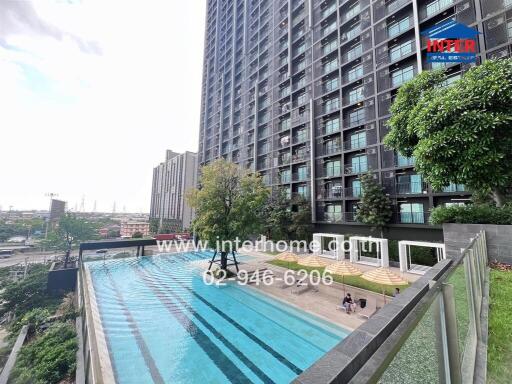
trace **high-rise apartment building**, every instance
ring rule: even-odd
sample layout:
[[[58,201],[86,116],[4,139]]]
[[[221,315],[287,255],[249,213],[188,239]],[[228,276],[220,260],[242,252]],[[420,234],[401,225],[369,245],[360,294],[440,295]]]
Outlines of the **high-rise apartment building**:
[[[268,0],[209,0],[207,10],[199,153],[199,164],[205,164],[221,156],[262,174],[266,183],[273,188],[284,188],[289,195],[302,195],[311,201],[314,222],[319,230],[357,232],[364,230],[355,220],[354,214],[361,192],[359,175],[371,170],[393,200],[394,213],[392,231],[416,231],[419,236],[429,233],[428,212],[433,205],[462,203],[470,197],[462,185],[449,185],[441,191],[434,191],[414,170],[414,159],[401,156],[383,146],[382,141],[388,130],[386,126],[390,106],[400,86],[421,71],[443,66],[449,76],[449,84],[470,68],[470,64],[429,64],[426,59],[426,40],[420,33],[450,19],[478,29],[478,63],[484,60],[512,56],[512,0],[506,0]]]
[[[164,223],[173,223],[166,226],[172,230],[181,230],[189,228],[193,219],[193,209],[186,203],[186,192],[190,189],[196,187],[197,154],[192,152],[187,151],[181,154],[168,150],[166,152],[166,160],[153,169],[153,178],[150,213],[150,220],[158,219],[160,228],[165,227]]]

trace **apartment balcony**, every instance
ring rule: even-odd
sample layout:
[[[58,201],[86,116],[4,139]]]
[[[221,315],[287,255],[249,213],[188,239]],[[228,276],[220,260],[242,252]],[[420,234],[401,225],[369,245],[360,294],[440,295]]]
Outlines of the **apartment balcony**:
[[[310,196],[310,192],[309,189],[304,192],[293,192],[291,196],[292,200],[309,200]]]
[[[378,72],[377,79],[377,83],[379,92],[384,90],[398,87],[402,85],[406,82],[412,79],[417,73],[416,62],[414,59],[409,62],[391,71],[388,67]]]
[[[288,151],[287,153],[280,155],[276,158],[276,161],[278,166],[282,166],[289,165],[291,162],[292,157],[290,153]]]
[[[390,47],[386,44],[382,46],[377,49],[376,58],[376,63],[377,69],[385,65],[391,64],[399,61],[416,53],[416,47],[415,40],[413,39],[405,42],[400,42],[394,46]]]
[[[413,14],[408,12],[408,13],[401,16],[397,16],[397,21],[394,20],[390,23],[389,21],[385,20],[378,24],[375,28],[375,33],[376,45],[388,39],[394,38],[404,33],[414,27]]]
[[[419,195],[427,193],[427,183],[420,181],[415,182],[407,182],[397,183],[385,187],[386,192],[392,195]]]
[[[342,172],[341,166],[339,167],[333,167],[325,168],[325,165],[324,167],[320,169],[317,173],[317,177],[322,178],[337,178],[342,177],[343,173]]]
[[[356,81],[373,72],[373,62],[364,62],[357,64],[350,68],[348,67],[343,68],[342,71],[343,74],[342,79],[343,84],[347,84]],[[371,59],[371,53],[370,55],[370,61]]]
[[[331,98],[333,99],[328,99],[324,101],[317,101],[317,114],[328,114],[339,110],[340,108],[340,102],[339,98]]]
[[[348,105],[356,103],[361,101],[369,97],[374,95],[373,76],[368,76],[368,78],[365,78],[363,84],[355,87],[349,88],[345,88],[343,91],[343,105]]]
[[[352,19],[360,14],[362,10],[366,8],[370,4],[370,0],[360,0],[358,1],[351,1],[346,4],[341,4],[340,19],[340,23],[342,24]]]
[[[309,171],[305,172],[294,172],[292,175],[292,181],[295,182],[309,181],[310,176]]]
[[[345,151],[362,149],[368,146],[373,145],[377,143],[377,132],[375,128],[373,129],[364,131],[362,134],[355,135],[343,143],[343,147]]]
[[[317,196],[318,199],[325,200],[342,200],[344,196],[343,190],[340,186],[340,188],[332,187],[334,188],[322,189],[320,190]]]
[[[343,213],[341,212],[327,212],[321,209],[317,210],[317,221],[321,222],[338,224],[343,223]]]
[[[297,108],[299,109],[294,109],[291,114],[291,121],[292,127],[306,123],[309,123],[310,118],[309,107],[305,106],[307,107]]]
[[[349,187],[344,189],[344,194],[346,198],[353,198],[357,199],[361,197],[362,195],[362,187],[360,186],[356,186],[358,187]]]
[[[393,215],[393,221],[400,224],[428,224],[429,216],[429,212],[395,212]]]
[[[421,5],[418,12],[420,21],[421,22],[443,12],[447,9],[453,6],[459,0],[431,0],[433,1],[428,1]]]
[[[313,12],[314,20],[321,20],[326,18],[336,12],[337,8],[337,4],[336,0],[335,0],[323,5],[323,4],[319,7],[315,8]]]
[[[297,153],[293,153],[291,159],[292,162],[294,163],[299,162],[306,161],[310,159],[310,154],[309,150],[305,151],[302,151]]]
[[[292,144],[297,144],[307,142],[309,139],[310,138],[309,131],[304,132],[306,133],[297,134],[299,135],[294,135],[292,138]]]
[[[353,128],[359,126],[366,124],[375,119],[375,110],[374,105],[371,105],[353,110],[344,114],[346,117],[343,120],[343,129]]]
[[[411,3],[411,0],[397,0],[387,1],[381,0],[376,3],[374,7],[374,20],[377,21],[381,19],[389,16],[393,14],[399,10],[406,5]]]
[[[344,171],[345,175],[355,175],[364,173],[378,168],[378,160],[375,148],[371,151],[367,150],[369,151],[361,155],[353,156],[348,163],[344,164]]]
[[[364,54],[363,53],[372,48],[372,40],[370,31],[366,31],[361,36],[359,41],[355,41],[351,45],[347,45],[341,48],[341,64],[343,65],[360,57]]]
[[[342,145],[339,143],[335,144],[327,145],[324,144],[317,152],[317,154],[321,156],[325,156],[337,154],[341,153],[343,149]]]

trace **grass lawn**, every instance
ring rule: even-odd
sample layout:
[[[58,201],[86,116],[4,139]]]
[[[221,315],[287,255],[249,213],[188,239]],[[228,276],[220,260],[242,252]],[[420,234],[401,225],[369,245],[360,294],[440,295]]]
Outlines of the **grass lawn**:
[[[341,276],[332,274],[333,280],[340,283],[344,282],[347,285],[371,291],[382,294],[382,286],[365,280],[359,276],[348,276],[343,279]],[[324,267],[308,267],[300,265],[295,262],[288,262],[280,260],[272,260],[267,263],[296,271],[303,269],[309,272],[316,270],[323,274]],[[392,296],[396,287],[394,286],[386,286],[384,287],[386,295]],[[407,288],[410,285],[404,285],[399,287],[401,291]]]
[[[512,271],[502,271],[491,269],[490,278],[490,302],[489,325],[488,364],[488,383],[510,383],[512,375],[512,306],[511,302],[512,294]]]

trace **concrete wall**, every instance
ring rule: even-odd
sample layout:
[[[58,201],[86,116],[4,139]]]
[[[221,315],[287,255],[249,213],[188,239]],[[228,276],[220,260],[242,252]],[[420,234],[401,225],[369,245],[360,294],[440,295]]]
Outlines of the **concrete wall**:
[[[489,260],[512,264],[512,225],[473,224],[451,224],[443,224],[444,242],[446,246],[446,253],[448,258],[452,258],[460,254],[461,249],[465,248],[469,243],[481,230],[485,230],[486,236]]]

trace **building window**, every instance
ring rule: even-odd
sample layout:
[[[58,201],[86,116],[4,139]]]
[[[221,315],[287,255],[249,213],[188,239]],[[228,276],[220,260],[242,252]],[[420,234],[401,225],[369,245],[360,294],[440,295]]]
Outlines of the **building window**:
[[[353,81],[363,76],[363,68],[362,64],[353,68],[348,71],[348,81]]]
[[[338,139],[333,139],[326,141],[324,144],[324,154],[329,154],[334,153],[340,150],[339,141]]]
[[[397,189],[399,194],[421,194],[423,190],[423,181],[421,175],[402,175],[398,176],[397,183]]]
[[[397,70],[391,73],[391,78],[392,86],[395,87],[401,85],[407,81],[413,78],[414,74],[414,67],[415,66],[411,65],[410,66]]]
[[[337,39],[334,39],[322,46],[322,53],[325,55],[337,49],[338,43]]]
[[[289,129],[291,124],[291,120],[288,118],[289,119],[281,120],[279,124],[280,130],[284,130]]]
[[[507,34],[509,39],[512,39],[512,20],[507,22]],[[508,0],[505,2],[509,3],[505,6],[509,6],[512,5],[512,0]]]
[[[362,192],[360,180],[353,180],[352,183],[352,191],[353,197],[360,197]]]
[[[334,70],[338,67],[338,62],[337,58],[334,59],[328,62],[323,65],[323,72],[326,73],[330,72]]]
[[[356,4],[349,8],[345,14],[345,20],[347,20],[357,15],[360,11],[360,5],[358,1]]]
[[[337,98],[332,98],[327,100],[324,105],[325,114],[339,109],[339,98],[335,97]]]
[[[355,103],[363,99],[364,98],[363,91],[363,86],[361,86],[350,91],[349,94],[349,103]]]
[[[291,179],[290,176],[291,176],[289,168],[288,170],[281,170],[280,175],[280,179],[281,183],[289,183]]]
[[[443,188],[442,192],[450,193],[451,192],[462,192],[466,191],[465,186],[464,184],[460,184],[450,183],[448,186]]]
[[[347,56],[348,60],[352,60],[361,55],[363,50],[362,51],[362,46],[363,45],[359,44],[357,45],[347,52]]]
[[[403,223],[421,223],[419,224],[425,223],[425,217],[424,213],[423,204],[419,203],[401,203],[400,206],[400,222]]]
[[[357,125],[363,123],[365,119],[366,115],[365,109],[363,107],[352,112],[348,114],[349,125]]]
[[[339,204],[331,204],[326,206],[326,217],[327,221],[329,221],[338,222],[342,220],[342,206]]]
[[[306,180],[308,176],[307,173],[307,167],[305,166],[301,166],[297,168],[297,176],[299,181],[302,180]]]
[[[367,155],[363,154],[364,155],[358,155],[354,157],[351,159],[351,163],[352,173],[360,173],[367,172],[368,170],[368,162]]]
[[[308,190],[307,185],[299,185],[297,188],[297,194],[304,198],[307,198],[308,196]]]
[[[338,76],[325,81],[323,84],[325,92],[330,92],[338,88],[339,86]]]
[[[350,149],[357,149],[365,147],[367,144],[366,137],[366,133],[367,132],[363,131],[362,132],[358,132],[351,135],[350,138]]]
[[[339,176],[341,173],[341,160],[333,160],[331,161],[327,161],[325,164],[325,173],[327,177],[332,177]]]
[[[412,47],[413,45],[411,41],[408,41],[401,44],[395,46],[390,49],[390,57],[391,61],[395,61],[411,53],[412,53]]]
[[[334,118],[336,119],[327,120],[324,125],[326,134],[329,134],[340,131],[339,130],[339,120],[338,118]]]
[[[409,166],[413,166],[415,163],[415,159],[413,156],[409,157],[404,156],[400,154],[397,154],[397,166],[402,167]]]
[[[303,129],[301,129],[296,132],[295,141],[296,142],[301,142],[306,140],[307,138],[307,131],[304,127]]]
[[[388,37],[391,38],[396,36],[400,34],[409,28],[409,21],[410,17],[408,16],[398,21],[392,23],[387,27],[388,33]]]

